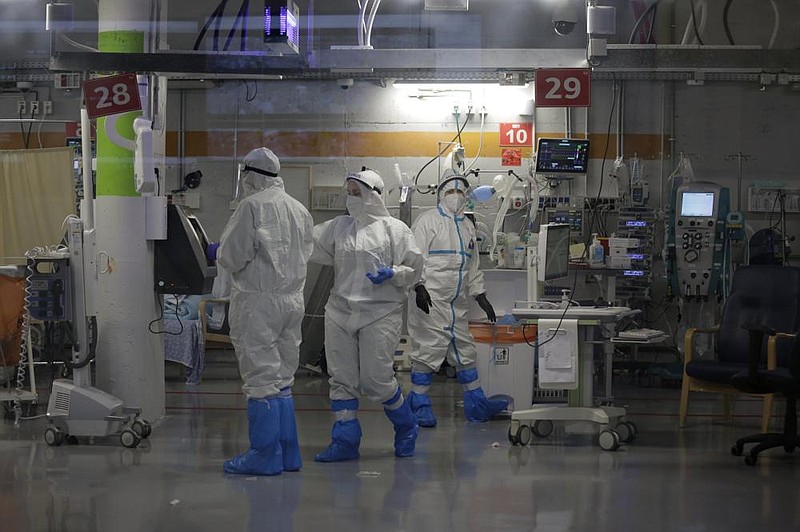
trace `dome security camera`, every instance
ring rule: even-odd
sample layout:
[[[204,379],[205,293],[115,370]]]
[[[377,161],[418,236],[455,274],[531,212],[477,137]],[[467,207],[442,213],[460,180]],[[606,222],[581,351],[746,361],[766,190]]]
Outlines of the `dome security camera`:
[[[565,36],[573,32],[578,20],[578,11],[576,6],[566,3],[554,8],[552,16],[552,21],[555,32],[559,35]]]
[[[355,81],[351,78],[346,78],[342,79],[337,79],[337,84],[342,90],[346,90],[353,86],[354,82]]]

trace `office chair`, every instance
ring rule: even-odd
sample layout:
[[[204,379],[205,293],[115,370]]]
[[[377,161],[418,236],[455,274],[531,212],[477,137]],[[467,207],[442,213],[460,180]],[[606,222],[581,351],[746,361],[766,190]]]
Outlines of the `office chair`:
[[[800,393],[800,335],[778,332],[771,328],[757,325],[745,326],[750,336],[749,348],[750,352],[750,360],[748,369],[733,376],[732,382],[735,387],[746,393],[755,394],[768,394],[779,393],[787,399],[783,433],[770,433],[765,431],[738,439],[731,449],[733,456],[742,456],[745,444],[756,443],[745,456],[745,464],[755,465],[761,452],[774,447],[783,447],[786,452],[790,453],[800,446],[800,438],[797,431],[797,398]],[[777,342],[791,346],[791,351],[786,366],[779,366],[774,369],[765,369],[761,360],[761,349],[765,335],[767,338],[768,356],[775,359]]]
[[[739,267],[733,275],[731,292],[722,311],[719,325],[708,329],[691,328],[685,335],[684,368],[679,418],[680,426],[684,426],[688,411],[689,391],[722,393],[724,398],[725,419],[731,420],[729,400],[730,396],[744,393],[732,385],[732,376],[748,370],[750,358],[748,346],[750,338],[748,331],[742,328],[743,325],[756,324],[766,326],[778,331],[795,331],[800,329],[800,268],[775,265],[752,265]],[[699,333],[715,333],[716,359],[696,359],[694,355],[694,338]],[[775,359],[767,362],[766,370],[785,366],[791,346],[784,342],[776,346]],[[761,431],[767,433],[771,414],[772,394],[763,395]],[[766,353],[766,345],[762,345],[760,354]]]

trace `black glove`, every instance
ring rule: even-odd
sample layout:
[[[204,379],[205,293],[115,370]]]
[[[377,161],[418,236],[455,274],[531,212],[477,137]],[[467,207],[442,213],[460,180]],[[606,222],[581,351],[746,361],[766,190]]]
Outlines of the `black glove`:
[[[417,307],[427,314],[429,314],[432,301],[429,293],[423,284],[419,284],[415,286],[416,298],[416,303]]]
[[[479,306],[483,309],[487,316],[488,320],[494,323],[496,320],[496,315],[494,310],[492,306],[488,300],[485,293],[477,295],[475,299]]]

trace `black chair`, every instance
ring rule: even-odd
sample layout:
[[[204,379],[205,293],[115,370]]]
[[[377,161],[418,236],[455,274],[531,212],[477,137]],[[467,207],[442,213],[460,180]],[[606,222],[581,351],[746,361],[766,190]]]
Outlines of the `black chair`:
[[[758,324],[779,331],[795,331],[800,329],[800,268],[775,265],[751,265],[738,267],[733,276],[731,292],[722,311],[719,325],[708,329],[693,328],[688,330],[685,337],[684,370],[679,417],[680,427],[684,426],[688,411],[689,391],[697,391],[723,393],[726,420],[730,418],[729,396],[744,393],[732,385],[732,376],[748,370],[750,359],[748,347],[750,338],[743,325]],[[715,333],[716,355],[715,359],[697,359],[694,354],[694,338],[699,333]],[[790,346],[785,342],[776,346],[775,359],[769,369],[776,367],[786,367]],[[764,396],[762,414],[762,432],[768,432],[771,411],[772,395],[768,394]],[[764,342],[759,353],[763,370],[768,368],[765,362],[766,342]]]
[[[731,451],[735,456],[742,456],[745,444],[756,443],[745,456],[745,464],[755,465],[761,452],[771,448],[782,447],[789,454],[800,446],[800,438],[797,431],[797,398],[800,393],[800,335],[778,332],[768,327],[752,325],[746,327],[750,336],[749,346],[751,357],[748,370],[737,374],[732,379],[733,385],[744,392],[752,394],[780,394],[786,398],[787,405],[782,433],[764,432],[747,436],[737,440]],[[768,355],[774,358],[777,350],[776,346],[779,342],[792,347],[786,366],[779,366],[773,369],[764,368],[760,350],[766,336],[768,347]]]

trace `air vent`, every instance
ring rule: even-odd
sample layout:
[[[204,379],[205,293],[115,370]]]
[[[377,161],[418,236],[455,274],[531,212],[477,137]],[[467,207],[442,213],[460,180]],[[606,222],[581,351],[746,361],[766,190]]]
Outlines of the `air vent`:
[[[63,412],[65,415],[69,415],[70,405],[70,394],[67,392],[56,392],[56,397],[54,405],[56,410]]]

